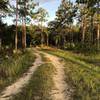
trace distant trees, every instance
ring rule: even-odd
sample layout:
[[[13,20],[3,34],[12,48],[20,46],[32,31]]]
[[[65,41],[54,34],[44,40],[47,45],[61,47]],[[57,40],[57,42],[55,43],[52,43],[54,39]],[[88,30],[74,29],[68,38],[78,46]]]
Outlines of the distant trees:
[[[43,26],[45,22],[47,21],[47,18],[49,15],[48,15],[48,12],[44,9],[43,8],[40,8],[38,9],[38,13],[36,14],[36,18],[38,21],[39,22],[39,25],[41,29],[43,31],[41,32],[41,46],[43,46],[44,43],[44,34],[43,33],[44,33],[44,27]],[[47,36],[47,37],[49,37]],[[48,35],[48,34],[47,34]]]
[[[88,50],[100,50],[100,18],[100,0],[76,0],[76,4],[73,4],[71,1],[67,0],[62,0],[61,4],[58,8],[58,11],[56,12],[56,16],[55,20],[50,22],[49,25],[50,30],[51,28],[51,33],[54,34],[54,33],[57,34],[53,36],[55,36],[55,38],[59,36],[60,38],[59,42],[60,46],[61,49],[63,44],[63,48],[74,47],[79,49]],[[75,26],[77,30],[78,29],[76,32],[75,28]],[[56,39],[54,39],[56,43]]]
[[[7,30],[8,30],[8,28],[12,29],[12,33],[15,35],[14,40],[15,42],[14,47],[17,51],[19,41],[20,41],[23,49],[27,48],[26,47],[27,35],[29,32],[28,37],[31,37],[31,42],[34,44],[40,44],[43,46],[45,43],[48,47],[48,45],[52,45],[63,49],[73,49],[90,51],[93,50],[100,50],[100,0],[76,0],[76,3],[73,3],[69,0],[62,0],[61,3],[56,12],[56,18],[52,21],[47,24],[49,25],[45,27],[45,24],[47,20],[48,14],[48,12],[43,8],[39,8],[35,9],[38,4],[36,4],[35,5],[34,0],[16,0],[16,7],[14,4],[13,6],[9,5],[9,0],[0,0],[0,48],[2,43],[2,38],[4,41],[3,35],[1,34],[5,34],[7,37],[6,31],[5,33],[2,31]],[[13,25],[11,28],[3,24],[2,17],[6,16],[8,12],[10,14],[14,15],[11,17],[16,17],[15,22],[16,20],[16,29]],[[30,26],[28,26],[26,25],[30,23],[31,20],[31,22]],[[13,12],[10,12],[10,10],[11,7]],[[36,26],[34,26],[34,23],[36,23]],[[20,31],[19,30],[19,25],[20,27]],[[20,35],[19,36],[19,31],[20,33]],[[13,35],[13,34],[11,35],[12,37]],[[9,35],[8,38],[10,38]],[[13,30],[12,28],[13,26]]]
[[[14,11],[16,9],[15,13],[16,11],[16,28],[15,41],[15,47],[17,50],[17,45],[18,41],[17,37],[18,39],[17,33],[18,35],[17,31],[18,21],[19,21],[21,25],[22,22],[22,48],[25,49],[26,47],[26,25],[28,21],[29,23],[31,16],[32,18],[32,14],[34,14],[33,10],[34,10],[36,5],[33,0],[16,0],[16,7],[14,8],[13,6]]]
[[[47,32],[47,31],[44,26],[44,22],[48,21],[47,20],[48,14],[46,10],[42,8],[39,8],[37,12],[37,10],[35,10],[35,7],[39,4],[35,4],[34,1],[35,0],[15,0],[15,2],[16,4],[9,5],[10,1],[8,0],[0,0],[0,46],[1,48],[2,40],[2,35],[1,35],[3,32],[3,27],[4,29],[4,31],[6,27],[8,28],[8,26],[6,26],[4,27],[4,25],[2,21],[1,22],[1,18],[7,14],[8,8],[11,8],[11,12],[9,12],[9,15],[12,15],[9,17],[13,17],[14,18],[15,17],[14,21],[15,23],[16,28],[15,29],[14,27],[14,32],[13,29],[12,30],[11,34],[12,33],[13,35],[13,31],[14,33],[15,37],[14,38],[14,47],[16,51],[17,51],[19,43],[19,41],[21,42],[23,50],[24,49],[26,48],[26,40],[27,42],[26,37],[27,39],[26,34],[27,34],[26,29],[27,31],[26,26],[26,24],[30,24],[28,23],[32,20],[30,19],[36,20],[38,20],[41,27],[39,27],[39,28],[41,32],[41,44],[43,44],[45,40],[44,33]],[[22,23],[22,28],[20,32],[20,34],[19,33],[19,22],[21,26]],[[22,36],[22,39],[19,39],[19,36],[20,35],[21,38]],[[33,26],[34,26],[35,25],[30,25]],[[35,27],[31,27],[33,28]],[[45,35],[47,35],[46,33]],[[33,18],[34,16],[34,19]]]
[[[98,48],[99,50],[100,48],[99,49],[100,42],[100,37],[99,33],[100,35],[99,31],[100,29],[95,27],[98,27],[100,23],[97,17],[98,16],[100,16],[100,11],[99,13],[100,5],[100,1],[98,0],[88,0],[90,1],[86,0],[77,0],[77,3],[82,7],[79,8],[81,17],[81,21],[79,21],[83,24],[81,24],[82,30],[82,41],[84,45],[84,41],[86,45],[85,38],[88,42],[88,45],[87,46],[91,49],[92,46],[94,46]],[[88,33],[88,36],[87,35],[86,33]],[[97,31],[97,36],[96,34]],[[88,39],[86,38],[88,37]],[[97,47],[96,45],[97,43]],[[81,8],[83,9],[80,9]]]
[[[33,11],[35,10],[35,6],[36,6],[38,5],[34,3],[33,0],[22,0],[18,1],[19,8],[18,9],[18,14],[20,18],[19,20],[21,20],[22,24],[22,47],[23,49],[26,48],[26,25],[27,21],[30,21],[31,19],[36,20],[38,20],[41,27],[41,30],[44,31],[43,28],[43,23],[48,19],[46,19],[48,15],[48,13],[45,9],[41,8],[38,9],[38,11]],[[41,32],[41,43],[42,45],[44,41],[43,32]]]
[[[22,22],[22,48],[25,49],[26,47],[26,25],[28,18],[28,16],[31,16],[32,12],[33,9],[34,11],[35,6],[34,2],[31,0],[21,0],[18,2],[19,8],[19,16]]]
[[[55,21],[50,24],[49,25],[49,26],[52,25],[51,27],[55,27],[52,29],[54,29],[56,34],[59,34],[56,36],[57,38],[57,40],[55,41],[57,45],[58,38],[59,36],[58,35],[60,35],[62,39],[59,40],[60,41],[61,40],[61,42],[59,42],[62,46],[62,48],[65,44],[66,40],[66,36],[69,36],[67,37],[71,39],[69,39],[70,45],[71,46],[72,41],[73,43],[73,33],[71,32],[73,24],[76,11],[77,11],[75,7],[71,2],[66,0],[62,0],[62,2],[59,8],[58,7],[58,11],[56,13],[56,17]]]

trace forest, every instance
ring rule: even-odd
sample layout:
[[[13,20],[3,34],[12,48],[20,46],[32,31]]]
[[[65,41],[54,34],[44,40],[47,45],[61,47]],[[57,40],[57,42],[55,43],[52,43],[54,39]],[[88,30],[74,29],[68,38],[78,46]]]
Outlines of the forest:
[[[55,12],[55,16],[52,21],[48,9],[41,7],[41,3],[43,3],[42,5],[47,4],[47,6],[51,3],[58,2],[59,0],[4,0],[0,0],[0,100],[100,100],[100,0],[60,0],[60,4]],[[12,22],[11,24],[10,19]]]

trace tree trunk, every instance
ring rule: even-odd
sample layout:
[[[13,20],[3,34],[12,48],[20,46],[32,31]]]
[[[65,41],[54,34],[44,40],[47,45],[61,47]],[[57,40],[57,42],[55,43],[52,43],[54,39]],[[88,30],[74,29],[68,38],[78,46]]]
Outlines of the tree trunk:
[[[84,46],[85,40],[85,26],[83,27],[82,38],[82,43]]]
[[[2,39],[0,37],[0,51],[2,48]]]
[[[41,36],[41,46],[43,47],[44,38],[43,34],[43,30],[42,23],[41,21],[41,31],[42,29]]]
[[[74,41],[73,39],[73,35],[72,26],[70,26],[71,34],[71,41],[72,45]]]
[[[87,16],[83,16],[85,17],[82,19],[82,43],[84,46],[85,40],[85,31],[86,27],[85,24],[86,26],[85,21],[86,21],[85,18]]]
[[[47,46],[49,46],[49,37],[47,33]]]
[[[27,9],[26,4],[26,0],[24,3],[24,14],[25,14],[22,18],[22,25],[23,29],[22,38],[22,48],[25,49],[26,47],[26,7]]]
[[[41,45],[43,48],[43,43],[44,41],[43,37],[43,33],[41,33]]]
[[[23,27],[22,31],[23,29],[22,34],[22,48],[25,49],[26,47],[26,26],[25,21],[25,17],[22,17],[22,29]]]
[[[99,49],[100,44],[100,27],[99,22],[98,20],[97,29],[97,45],[98,51],[100,48]],[[97,5],[97,9],[98,7],[97,12],[97,21],[99,17],[99,7],[100,5],[99,0],[98,0]]]
[[[97,35],[97,47],[99,51],[100,39],[100,34],[99,25],[98,23]]]
[[[18,36],[17,38],[18,32],[17,34],[18,30],[17,24],[18,16],[18,0],[16,0],[16,27],[15,40],[15,50],[17,51],[18,46],[17,48],[18,40]]]
[[[71,29],[71,25],[70,26],[69,25],[70,29],[69,33],[70,31],[70,49],[72,46],[72,36]]]
[[[64,44],[64,48],[65,50],[66,40],[66,36],[64,34],[63,39],[64,39],[64,43],[63,46]]]
[[[95,15],[91,16],[91,30],[90,28],[91,33],[90,44],[90,48],[92,44],[93,46],[93,16]]]

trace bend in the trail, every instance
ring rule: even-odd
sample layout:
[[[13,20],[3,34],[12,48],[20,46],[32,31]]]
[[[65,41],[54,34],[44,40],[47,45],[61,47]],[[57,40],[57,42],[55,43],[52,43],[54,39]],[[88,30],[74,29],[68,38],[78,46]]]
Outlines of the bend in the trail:
[[[32,74],[36,71],[37,67],[41,65],[43,63],[41,59],[41,55],[40,57],[39,53],[35,53],[36,57],[35,62],[34,62],[32,67],[30,67],[28,71],[25,73],[24,73],[23,77],[19,78],[16,82],[9,86],[1,93],[0,100],[8,100],[12,98],[12,96],[20,92],[23,87],[27,84],[28,84],[29,81],[32,76]]]

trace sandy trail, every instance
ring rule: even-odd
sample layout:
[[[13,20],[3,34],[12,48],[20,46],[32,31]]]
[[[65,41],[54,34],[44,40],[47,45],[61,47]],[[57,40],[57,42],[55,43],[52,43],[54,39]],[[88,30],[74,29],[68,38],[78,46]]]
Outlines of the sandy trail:
[[[25,73],[24,74],[21,78],[20,78],[13,84],[9,86],[1,93],[0,100],[8,100],[12,98],[12,96],[20,92],[23,87],[27,84],[28,84],[29,81],[33,74],[36,70],[38,66],[39,66],[43,63],[41,59],[41,55],[40,57],[39,53],[35,53],[36,57],[35,62],[34,62],[32,67],[30,67],[30,69]]]
[[[54,82],[56,88],[52,90],[51,95],[51,96],[53,99],[54,100],[71,100],[71,90],[68,85],[65,81],[64,67],[64,63],[63,63],[60,61],[61,59],[57,57],[50,54],[45,53],[43,52],[44,55],[49,59],[50,59],[51,62],[55,67],[57,71],[53,78]]]

